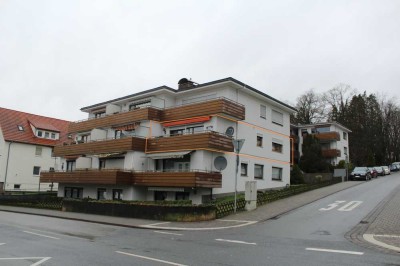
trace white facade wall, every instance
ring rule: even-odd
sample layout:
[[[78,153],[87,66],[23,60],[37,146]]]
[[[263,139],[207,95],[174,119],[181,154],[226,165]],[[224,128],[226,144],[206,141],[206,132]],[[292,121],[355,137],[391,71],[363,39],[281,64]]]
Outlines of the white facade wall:
[[[60,159],[52,156],[52,148],[50,147],[42,146],[42,155],[35,155],[36,149],[36,145],[19,143],[11,143],[9,156],[8,153],[10,142],[3,141],[0,142],[1,148],[1,177],[0,182],[2,182],[6,179],[5,189],[8,190],[35,191],[39,191],[39,179],[40,175],[34,175],[33,170],[35,166],[40,167],[40,171],[44,170],[48,171],[52,168],[57,171],[61,169],[61,163]],[[57,190],[57,184],[53,184],[53,189],[50,183],[40,183],[40,191]],[[20,185],[19,189],[15,189],[15,185]],[[5,175],[7,170],[7,178]],[[7,157],[8,159],[8,166],[7,163]]]

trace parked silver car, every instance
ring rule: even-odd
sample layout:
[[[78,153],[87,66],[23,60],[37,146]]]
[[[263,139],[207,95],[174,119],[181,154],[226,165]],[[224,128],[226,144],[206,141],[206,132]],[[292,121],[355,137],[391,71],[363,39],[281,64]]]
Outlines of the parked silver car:
[[[382,166],[382,167],[384,171],[385,175],[390,175],[391,173],[391,172],[388,166]]]

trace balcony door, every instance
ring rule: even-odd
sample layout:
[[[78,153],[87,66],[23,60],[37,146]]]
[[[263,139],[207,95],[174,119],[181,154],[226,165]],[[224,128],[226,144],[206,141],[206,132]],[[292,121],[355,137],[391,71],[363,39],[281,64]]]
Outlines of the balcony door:
[[[66,171],[74,171],[76,168],[76,161],[74,160],[68,160],[66,163]]]

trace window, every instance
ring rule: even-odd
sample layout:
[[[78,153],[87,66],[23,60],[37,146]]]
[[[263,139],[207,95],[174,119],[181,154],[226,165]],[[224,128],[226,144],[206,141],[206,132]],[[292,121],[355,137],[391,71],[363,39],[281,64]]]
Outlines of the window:
[[[264,166],[263,165],[255,164],[254,167],[254,178],[257,179],[263,179],[263,170]]]
[[[99,162],[99,167],[100,171],[101,169],[105,169],[106,165],[106,160],[105,159],[101,159]]]
[[[64,197],[66,198],[70,198],[81,199],[83,196],[83,188],[75,187],[65,187],[64,192]]]
[[[281,181],[282,179],[282,168],[274,167],[272,167],[272,180],[277,180]]]
[[[246,163],[241,163],[241,176],[248,176],[248,164]]]
[[[263,147],[263,136],[261,135],[257,135],[257,144],[256,142],[257,147]]]
[[[113,195],[112,193],[113,197],[113,200],[122,200],[123,198],[123,190],[121,189],[113,189],[112,191]]]
[[[343,139],[346,140],[347,140],[347,133],[345,132],[343,132]]]
[[[38,146],[36,146],[35,155],[37,156],[41,156],[42,154],[42,147]]]
[[[37,131],[37,135],[38,137],[42,137],[43,136],[43,132],[41,131]]]
[[[141,100],[136,102],[129,105],[129,110],[133,110],[141,108],[143,108],[147,107],[151,105],[151,100],[149,99],[145,99],[147,100]]]
[[[17,126],[19,131],[24,131],[24,129],[22,125],[19,125]]]
[[[120,139],[123,135],[121,130],[115,130],[115,139]]]
[[[98,188],[97,191],[97,199],[100,200],[105,200],[106,198],[106,189],[104,188]]]
[[[165,191],[154,191],[154,200],[157,201],[162,201],[166,200],[167,196],[167,192]]]
[[[266,119],[266,106],[264,105],[260,105],[260,117],[264,119]]]
[[[104,111],[102,112],[98,112],[94,114],[95,118],[97,118],[104,117],[106,113]]]
[[[177,129],[173,130],[170,130],[170,134],[171,136],[178,135],[182,135],[184,133],[184,129]]]
[[[348,153],[347,147],[344,147],[344,155],[346,155],[347,157]]]
[[[20,189],[21,185],[19,184],[14,184],[14,189]]]
[[[56,134],[55,133],[51,133],[51,139],[56,139]]]
[[[195,133],[202,132],[204,131],[204,127],[202,126],[195,126],[191,127],[187,127],[186,129],[186,133],[191,134]]]
[[[189,200],[189,194],[191,193],[187,192],[176,192],[175,196],[175,200]]]
[[[283,147],[283,145],[275,142],[272,142],[272,151],[280,153],[282,153]]]
[[[49,132],[45,132],[45,136],[43,137],[48,138],[49,138],[50,135]]]
[[[273,110],[272,111],[272,123],[282,126],[283,126],[283,113]]]
[[[66,171],[74,171],[76,168],[76,161],[74,160],[70,160],[66,162],[67,164]]]
[[[40,175],[40,169],[42,169],[38,166],[34,166],[33,169],[33,175]]]

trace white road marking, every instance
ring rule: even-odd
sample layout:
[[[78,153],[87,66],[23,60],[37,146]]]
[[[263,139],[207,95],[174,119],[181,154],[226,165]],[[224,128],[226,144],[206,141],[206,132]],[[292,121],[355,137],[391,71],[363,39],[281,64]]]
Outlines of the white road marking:
[[[130,253],[129,253],[118,251],[115,252],[117,253],[134,257],[136,257],[144,259],[158,262],[171,265],[180,266],[187,266],[187,265],[176,263],[168,261],[157,259],[149,257],[142,256]]]
[[[172,235],[181,236],[184,234],[175,233],[160,231],[154,231],[152,232],[163,234]]]
[[[51,259],[51,257],[47,257],[45,258],[44,258],[41,260],[35,263],[30,265],[31,266],[37,266],[46,261],[50,259]]]
[[[0,260],[32,260],[39,259],[41,260],[37,262],[30,265],[31,266],[37,266],[46,261],[52,258],[50,257],[23,257],[19,258],[0,258]]]
[[[376,245],[389,249],[399,252],[400,252],[400,248],[393,246],[387,244],[382,242],[375,239],[373,234],[364,234],[363,237],[365,240],[375,245]]]
[[[217,221],[230,222],[238,222],[243,223],[241,222],[246,223],[254,223],[258,221],[253,221],[239,220],[232,220],[224,219],[220,219]]]
[[[151,227],[154,226],[163,224],[167,224],[171,222],[159,222],[161,223],[156,223],[144,225],[145,226]]]
[[[360,201],[350,201],[350,202],[338,209],[338,211],[351,211],[357,207],[364,202]]]
[[[400,236],[398,235],[372,235],[375,237],[379,237],[394,238],[400,238]]]
[[[7,243],[0,243],[0,245],[5,245]]]
[[[319,211],[327,211],[331,210],[335,208],[340,204],[346,202],[344,201],[335,201],[335,202],[328,205],[330,207],[324,208],[320,208]]]
[[[346,254],[357,255],[362,255],[365,253],[361,252],[352,251],[340,250],[327,249],[313,248],[306,248],[306,250],[311,251],[319,251],[323,252],[338,253]]]
[[[257,243],[247,242],[236,240],[219,239],[215,239],[216,241],[227,242],[241,244],[253,245],[257,245]]]
[[[58,238],[46,235],[36,233],[28,231],[22,231],[26,233],[35,235],[44,237],[52,239],[57,239],[58,240],[61,238]]]

